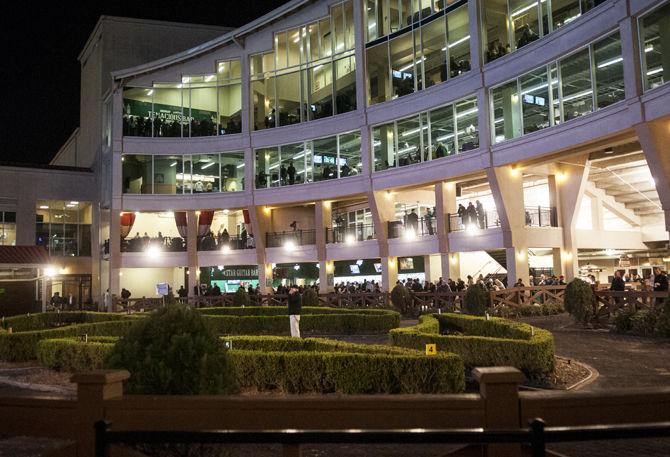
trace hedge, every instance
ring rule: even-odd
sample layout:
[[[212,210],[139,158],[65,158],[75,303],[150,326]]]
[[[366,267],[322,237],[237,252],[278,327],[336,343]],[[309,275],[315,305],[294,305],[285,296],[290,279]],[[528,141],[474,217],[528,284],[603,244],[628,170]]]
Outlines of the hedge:
[[[460,356],[467,367],[484,366],[513,366],[523,371],[530,377],[542,376],[554,370],[554,348],[553,335],[548,331],[521,323],[494,317],[487,320],[482,317],[457,314],[422,315],[418,326],[396,329],[390,332],[392,341],[395,346],[422,349],[429,343],[437,344],[438,351],[452,352]]]
[[[359,310],[313,307],[303,307],[300,323],[301,333],[326,335],[339,334],[383,334],[399,326],[400,316],[398,312],[386,310]],[[251,334],[286,335],[290,333],[287,310],[285,307],[250,307],[240,308],[231,307],[227,308],[208,308],[199,310],[217,333],[238,335]]]
[[[68,311],[63,312],[52,312],[13,316],[11,317],[2,319],[2,327],[6,329],[11,327],[13,332],[21,332],[35,330],[44,330],[76,323],[89,323],[113,321],[127,319],[128,314],[118,314],[102,312]]]
[[[37,346],[40,340],[58,338],[77,337],[85,335],[92,336],[121,336],[125,334],[133,323],[133,319],[120,320],[72,325],[43,330],[36,330],[14,333],[0,333],[0,360],[11,361],[24,361],[36,359]]]
[[[464,368],[462,360],[454,354],[440,353],[436,356],[426,356],[421,352],[403,348],[345,343],[331,340],[314,338],[299,339],[283,337],[223,337],[233,343],[229,353],[235,381],[239,388],[265,390],[279,389],[289,393],[321,393],[338,392],[348,394],[379,393],[445,393],[460,392],[464,390]],[[73,339],[42,340],[38,346],[38,358],[41,364],[51,368],[71,371],[104,367],[104,361],[114,345],[91,339],[87,342]]]

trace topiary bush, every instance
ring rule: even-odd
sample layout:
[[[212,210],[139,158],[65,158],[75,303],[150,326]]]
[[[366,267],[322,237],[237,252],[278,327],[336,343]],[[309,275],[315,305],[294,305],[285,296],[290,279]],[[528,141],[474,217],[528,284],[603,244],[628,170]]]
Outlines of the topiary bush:
[[[657,314],[652,310],[640,310],[631,316],[630,320],[632,333],[642,336],[653,336],[657,320]]]
[[[302,306],[307,307],[315,307],[319,306],[319,299],[318,294],[313,288],[309,287],[304,292],[302,296]]]
[[[391,300],[395,308],[404,311],[408,309],[411,303],[411,295],[407,288],[401,283],[397,283],[391,292]]]
[[[665,337],[670,337],[670,298],[664,302],[663,306],[660,310],[660,314],[658,316],[655,327],[655,333],[660,336]]]
[[[485,314],[489,301],[489,294],[483,287],[478,284],[476,284],[467,288],[464,298],[462,310],[464,313],[473,315],[482,316]]]
[[[108,365],[112,368],[127,369],[131,375],[125,386],[127,393],[144,394],[168,394],[175,395],[218,394],[234,390],[227,355],[220,340],[206,323],[202,315],[182,305],[172,304],[156,311],[147,318],[138,320],[115,346],[110,356]]]
[[[632,330],[632,318],[635,313],[632,309],[628,308],[623,310],[622,310],[614,316],[613,322],[614,326],[613,330],[620,333],[624,333],[628,332]]]
[[[587,323],[594,317],[594,311],[596,307],[596,298],[590,285],[579,278],[574,278],[567,286],[565,290],[564,301],[564,305],[567,312],[571,314],[574,319],[578,322]]]
[[[235,293],[233,297],[233,302],[234,306],[239,307],[244,307],[250,305],[250,297],[247,291],[243,287],[239,287]]]

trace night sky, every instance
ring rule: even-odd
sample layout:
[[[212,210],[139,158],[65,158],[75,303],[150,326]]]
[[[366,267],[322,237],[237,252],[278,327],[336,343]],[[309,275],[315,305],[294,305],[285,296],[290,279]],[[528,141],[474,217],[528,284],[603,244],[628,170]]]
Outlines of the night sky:
[[[287,2],[275,0],[220,0],[216,2],[172,1],[168,0],[158,1],[143,0],[129,1],[110,0],[103,2],[82,1],[47,2],[48,7],[36,2],[4,2],[0,26],[0,36],[2,40],[3,63],[0,78],[3,90],[0,129],[0,162],[48,163],[79,124],[80,67],[77,58],[100,15],[110,15],[169,21],[238,27]]]

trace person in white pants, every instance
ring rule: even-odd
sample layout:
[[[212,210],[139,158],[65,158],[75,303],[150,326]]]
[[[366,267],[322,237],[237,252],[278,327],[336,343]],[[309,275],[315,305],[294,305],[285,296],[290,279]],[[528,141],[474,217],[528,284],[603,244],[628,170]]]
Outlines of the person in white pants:
[[[289,288],[288,305],[288,310],[290,327],[290,331],[291,337],[295,337],[300,338],[300,331],[299,326],[301,310],[301,296],[299,293],[297,286],[294,285]]]

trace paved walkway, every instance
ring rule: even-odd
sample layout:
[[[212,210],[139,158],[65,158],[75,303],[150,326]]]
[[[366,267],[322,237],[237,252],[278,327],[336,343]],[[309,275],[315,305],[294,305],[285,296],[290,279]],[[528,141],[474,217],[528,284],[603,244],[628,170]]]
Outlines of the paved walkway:
[[[521,319],[525,322],[549,330],[554,334],[556,354],[563,357],[572,358],[585,363],[596,369],[600,375],[595,381],[583,387],[579,391],[590,391],[634,387],[647,387],[670,386],[670,341],[616,334],[605,330],[586,330],[575,328],[569,315],[564,314],[557,316],[528,317]]]

